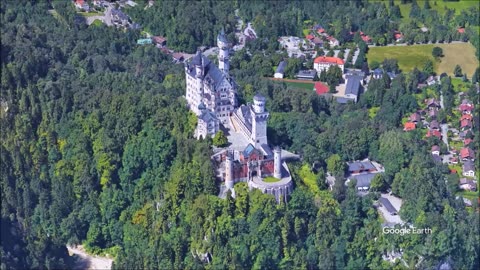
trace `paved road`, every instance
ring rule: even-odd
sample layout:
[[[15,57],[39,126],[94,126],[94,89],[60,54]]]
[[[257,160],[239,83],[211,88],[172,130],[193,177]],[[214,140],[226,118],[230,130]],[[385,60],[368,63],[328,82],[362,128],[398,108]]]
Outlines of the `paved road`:
[[[113,6],[112,4],[108,4],[107,8],[103,16],[89,16],[85,17],[88,25],[91,25],[95,20],[99,20],[106,24],[108,26],[112,26],[113,24],[111,20],[111,12],[113,8]]]
[[[445,144],[447,145],[447,149],[448,151],[450,150],[448,140],[448,124],[441,124],[442,139]],[[440,105],[443,110],[444,108],[444,102],[443,93],[441,93],[440,98]]]

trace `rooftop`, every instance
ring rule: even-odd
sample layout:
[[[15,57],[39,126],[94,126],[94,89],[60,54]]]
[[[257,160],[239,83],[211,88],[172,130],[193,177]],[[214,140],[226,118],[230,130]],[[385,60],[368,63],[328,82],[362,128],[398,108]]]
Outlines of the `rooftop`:
[[[314,59],[314,63],[327,63],[340,65],[344,65],[344,60],[341,60],[343,59],[337,57],[333,57],[319,56]]]

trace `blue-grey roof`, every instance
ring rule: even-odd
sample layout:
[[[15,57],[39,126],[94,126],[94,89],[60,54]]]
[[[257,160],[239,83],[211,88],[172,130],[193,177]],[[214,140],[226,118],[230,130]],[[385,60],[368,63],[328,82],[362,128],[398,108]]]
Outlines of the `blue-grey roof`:
[[[360,88],[360,83],[363,78],[360,76],[355,75],[351,75],[347,77],[346,84],[345,93],[346,95],[350,94],[353,95],[358,96]]]
[[[255,147],[251,144],[249,144],[245,149],[243,152],[243,154],[246,158],[247,157],[255,150]]]
[[[209,123],[209,122],[217,120],[217,119],[214,113],[210,111],[204,111],[200,116],[199,118],[203,120],[204,122]]]
[[[112,8],[111,13],[113,16],[117,16],[121,19],[124,20],[128,20],[128,16],[120,10],[118,9],[113,9]]]
[[[369,161],[358,161],[354,162],[348,163],[348,169],[350,172],[357,171],[365,170],[376,169],[376,167]]]
[[[262,144],[261,146],[266,156],[270,157],[273,156],[273,152],[272,152],[270,147],[266,144]]]
[[[316,71],[314,70],[300,70],[297,75],[297,77],[314,77],[316,73]]]
[[[475,167],[474,162],[470,161],[465,161],[463,165],[463,170],[464,172],[469,171],[474,171],[475,169]]]
[[[265,101],[265,97],[262,95],[258,93],[254,96],[253,100],[254,98],[254,100]]]
[[[249,106],[243,105],[237,109],[236,114],[245,125],[250,133],[252,129],[251,118],[250,110]]]
[[[380,68],[375,69],[373,72],[375,75],[382,75],[383,74],[383,70]]]
[[[370,187],[371,182],[373,179],[375,175],[374,173],[369,173],[365,174],[362,174],[353,176],[350,178],[356,179],[357,182],[356,185],[357,188],[362,187]]]
[[[438,155],[434,155],[436,154],[432,155],[433,160],[438,163],[442,163],[443,160],[442,157],[441,157]]]
[[[206,109],[206,105],[202,102],[198,105],[198,109],[201,111]]]
[[[278,66],[276,70],[276,73],[279,73],[283,74],[287,63],[285,62],[287,61],[281,61]]]
[[[396,210],[388,199],[389,198],[380,197],[379,200],[382,205],[386,208],[388,212],[392,214],[395,213],[396,215],[397,211],[398,210]]]
[[[188,73],[195,78],[196,74],[196,66],[202,66],[204,70],[204,77],[206,82],[214,85],[215,87],[222,83],[225,77],[224,73],[220,71],[216,65],[200,52],[197,53],[191,60],[187,65]]]
[[[228,43],[228,41],[224,32],[224,31],[223,27],[217,37],[217,40],[225,43]]]
[[[391,72],[387,72],[387,73],[390,78],[391,79],[395,78],[397,75],[395,73]]]
[[[348,103],[354,101],[354,100],[348,98],[342,97],[337,97],[336,99],[337,103],[343,104],[347,104]]]

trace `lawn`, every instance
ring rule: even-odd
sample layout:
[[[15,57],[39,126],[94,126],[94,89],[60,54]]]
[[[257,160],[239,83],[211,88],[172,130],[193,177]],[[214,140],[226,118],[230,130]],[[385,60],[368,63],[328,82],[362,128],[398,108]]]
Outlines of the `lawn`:
[[[284,81],[284,83],[293,88],[304,89],[312,91],[314,86],[314,82],[294,82]]]
[[[367,55],[369,64],[374,61],[381,62],[386,58],[394,58],[398,60],[399,66],[402,71],[407,72],[411,71],[416,67],[421,70],[423,67],[425,62],[429,60],[434,61],[434,70],[439,74],[444,72],[450,75],[453,75],[453,70],[456,64],[461,65],[462,71],[466,73],[468,77],[472,76],[479,64],[478,60],[475,56],[475,48],[469,43],[460,43],[458,44],[434,44],[403,46],[375,47],[370,48]],[[439,61],[435,61],[432,55],[432,50],[435,46],[442,47],[444,56]]]
[[[458,78],[452,77],[452,78],[451,82],[454,88],[454,91],[457,93],[464,92],[464,93],[468,91],[470,88],[472,84],[469,82],[463,82],[462,78]],[[467,73],[467,77],[469,77],[468,75]]]
[[[479,194],[479,192],[467,191],[462,191],[457,193],[457,195],[459,195],[463,197],[472,201],[478,200]]]
[[[103,22],[101,20],[97,19],[95,19],[92,23],[91,25],[98,26],[104,25],[103,24]]]
[[[280,181],[280,179],[273,177],[269,176],[264,178],[263,177],[263,182],[272,183]]]
[[[87,17],[98,16],[102,16],[105,14],[98,12],[77,12],[81,15]]]

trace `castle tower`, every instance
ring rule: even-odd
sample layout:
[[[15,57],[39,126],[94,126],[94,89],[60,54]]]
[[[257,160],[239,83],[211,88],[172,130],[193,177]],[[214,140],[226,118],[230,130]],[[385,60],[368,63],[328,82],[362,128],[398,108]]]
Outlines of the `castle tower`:
[[[250,139],[256,148],[260,147],[263,144],[267,144],[267,121],[269,114],[265,109],[265,97],[259,94],[254,96],[253,103],[251,107],[252,123],[252,131]]]
[[[227,189],[233,189],[234,184],[233,175],[233,159],[231,155],[230,151],[227,151],[225,165],[225,185]]]
[[[282,173],[281,169],[282,165],[281,156],[281,151],[280,147],[275,147],[274,150],[274,177],[280,179],[282,178]]]
[[[223,28],[222,28],[221,32],[218,34],[217,39],[217,45],[219,48],[219,53],[218,57],[219,63],[219,68],[224,74],[228,75],[229,69],[229,48],[228,41],[226,38]]]
[[[200,105],[201,101],[202,103],[203,95],[203,87],[204,67],[203,56],[200,51],[197,51],[197,57],[200,57],[200,61],[196,63],[195,68],[196,72],[195,73],[197,90],[195,103]],[[202,112],[198,109],[196,113],[198,117],[201,113]]]

